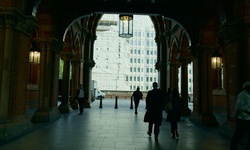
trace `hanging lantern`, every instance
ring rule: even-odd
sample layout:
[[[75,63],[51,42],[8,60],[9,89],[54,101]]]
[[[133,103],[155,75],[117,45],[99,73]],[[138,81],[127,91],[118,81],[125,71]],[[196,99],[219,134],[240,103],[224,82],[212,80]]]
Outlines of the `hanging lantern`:
[[[40,49],[38,47],[36,42],[34,42],[36,41],[32,42],[32,46],[30,50],[29,57],[29,63],[34,64],[39,64],[40,62]]]
[[[213,54],[212,53],[211,61],[212,69],[219,70],[222,68],[222,56],[218,51],[218,50],[217,48]]]
[[[133,37],[133,15],[119,15],[119,37],[125,38],[129,38]]]

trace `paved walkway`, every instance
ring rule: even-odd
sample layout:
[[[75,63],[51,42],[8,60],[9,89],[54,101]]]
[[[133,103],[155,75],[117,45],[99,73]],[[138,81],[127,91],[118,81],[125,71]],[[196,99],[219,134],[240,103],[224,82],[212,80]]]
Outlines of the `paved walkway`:
[[[179,139],[175,140],[171,138],[170,128],[170,124],[164,121],[160,132],[158,143],[154,141],[154,136],[150,137],[147,134],[147,124],[143,122],[143,118],[145,111],[145,101],[141,101],[137,115],[134,114],[134,110],[130,109],[130,100],[118,100],[118,109],[115,109],[115,101],[113,100],[104,99],[102,104],[103,108],[99,108],[100,101],[96,100],[91,106],[91,108],[85,108],[83,115],[78,115],[78,110],[71,110],[69,114],[62,115],[60,119],[39,129],[18,138],[0,146],[0,150],[23,150],[27,149],[40,150],[70,150],[68,149],[77,150],[229,150],[229,140],[220,136],[218,132],[219,128],[208,128],[200,127],[186,120],[179,122],[179,132],[180,136]],[[167,116],[164,112],[164,118]]]

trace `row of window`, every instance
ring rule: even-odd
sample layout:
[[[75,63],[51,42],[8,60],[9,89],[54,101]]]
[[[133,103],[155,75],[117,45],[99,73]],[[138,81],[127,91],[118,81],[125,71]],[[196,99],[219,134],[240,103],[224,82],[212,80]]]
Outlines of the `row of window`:
[[[139,81],[137,82],[142,81],[143,81],[144,78],[142,77],[130,76],[129,79],[129,81]],[[156,82],[157,80],[157,78],[155,77],[146,77],[146,82]],[[126,78],[127,82],[128,80],[128,75]]]
[[[134,31],[133,34],[134,37],[144,37],[144,32],[141,33],[141,31]],[[149,38],[154,38],[155,37],[155,33],[153,32],[146,32],[146,37]]]
[[[144,60],[140,58],[130,58],[130,63],[144,63]],[[146,64],[155,64],[156,63],[156,59],[146,59]]]
[[[132,39],[134,40],[129,40],[129,44],[131,45],[138,46],[148,46],[148,47],[150,46],[155,47],[153,46],[157,46],[155,42],[156,41],[151,41],[147,40],[146,43],[144,41],[138,40]]]
[[[144,68],[136,67],[138,68],[134,67],[130,67],[130,72],[142,72],[143,74]],[[156,73],[156,69],[154,68],[146,68],[146,73]]]
[[[139,50],[133,49],[135,50],[131,49],[130,52],[130,54],[144,54],[144,50],[143,50],[137,49]],[[146,53],[148,55],[155,55],[156,56],[157,55],[157,51],[155,50],[147,50]]]

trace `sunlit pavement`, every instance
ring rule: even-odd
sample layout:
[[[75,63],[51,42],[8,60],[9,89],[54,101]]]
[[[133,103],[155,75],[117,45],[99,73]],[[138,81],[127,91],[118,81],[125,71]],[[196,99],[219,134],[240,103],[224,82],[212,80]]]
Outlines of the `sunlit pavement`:
[[[229,150],[229,140],[222,137],[218,134],[219,128],[210,128],[197,126],[186,119],[179,122],[179,131],[180,137],[175,140],[171,138],[170,128],[170,124],[165,121],[166,113],[163,113],[164,120],[162,124],[158,142],[155,143],[154,136],[150,137],[147,134],[147,123],[143,123],[143,119],[145,111],[145,100],[141,101],[139,107],[137,116],[134,113],[134,109],[130,109],[131,105],[131,100],[121,100],[117,99],[117,104],[114,99],[104,99],[102,102],[102,108],[99,108],[100,104],[100,100],[96,100],[91,104],[91,108],[85,108],[83,115],[78,115],[78,110],[70,110],[70,114],[65,114],[57,121],[18,138],[0,147],[0,150],[23,150],[27,149],[44,150],[66,150],[70,149],[75,150]]]

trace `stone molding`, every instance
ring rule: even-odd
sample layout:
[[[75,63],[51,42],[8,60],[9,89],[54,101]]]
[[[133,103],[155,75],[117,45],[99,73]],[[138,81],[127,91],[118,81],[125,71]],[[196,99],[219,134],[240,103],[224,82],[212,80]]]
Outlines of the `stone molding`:
[[[30,15],[31,16],[28,16],[24,14],[20,11],[16,9],[12,8],[1,8],[0,17],[0,27],[5,28],[11,28],[23,33],[29,36],[31,36],[31,34],[34,30],[38,29],[38,22],[36,18]]]
[[[57,39],[51,38],[49,39],[37,38],[33,40],[36,41],[40,47],[41,48],[43,48],[40,50],[49,50],[57,52],[55,53],[60,53],[63,49],[65,45],[66,44],[62,41],[58,41]]]
[[[85,60],[84,63],[84,64],[90,68],[93,68],[95,65],[96,64],[94,60],[88,59],[89,60]]]

